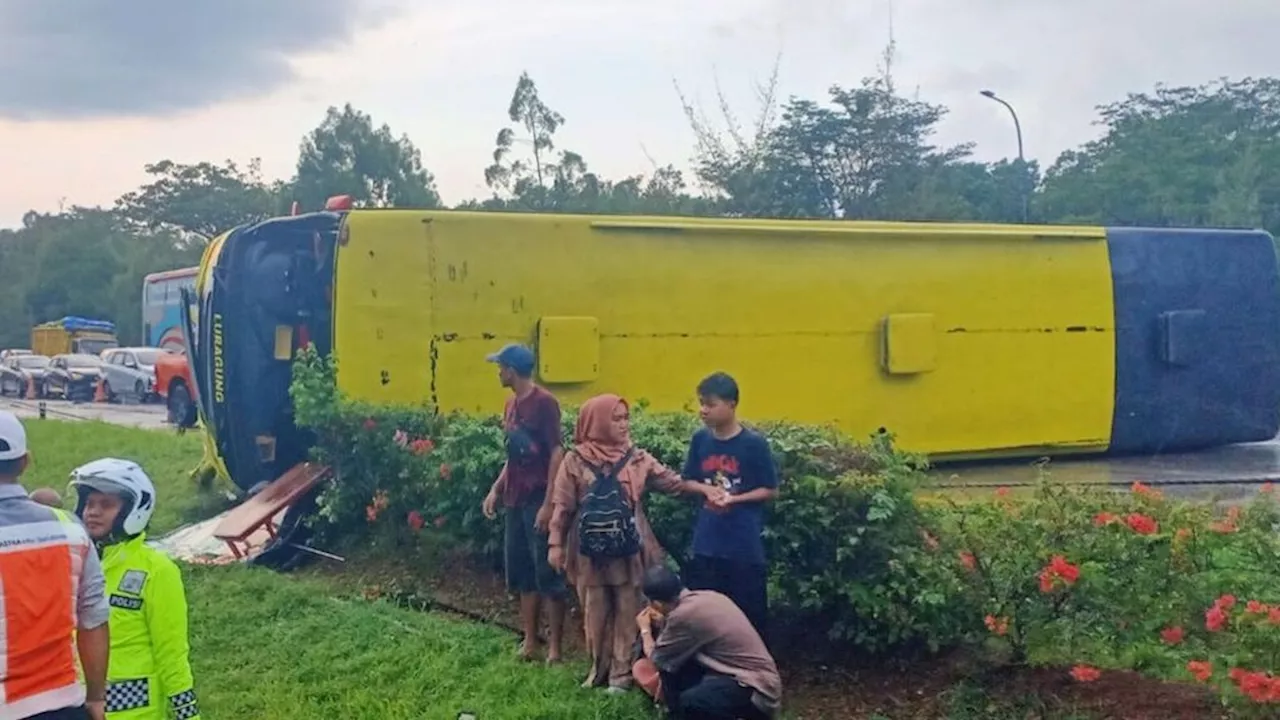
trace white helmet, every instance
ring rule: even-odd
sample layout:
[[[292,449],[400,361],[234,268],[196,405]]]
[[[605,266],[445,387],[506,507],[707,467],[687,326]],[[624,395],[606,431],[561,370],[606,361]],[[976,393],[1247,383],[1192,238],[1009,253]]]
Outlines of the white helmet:
[[[82,465],[71,472],[70,487],[76,489],[78,496],[76,514],[82,517],[89,491],[97,491],[122,497],[126,502],[116,519],[113,533],[122,533],[127,537],[135,536],[144,531],[149,523],[155,508],[155,490],[152,481],[136,462],[113,458],[104,458]]]

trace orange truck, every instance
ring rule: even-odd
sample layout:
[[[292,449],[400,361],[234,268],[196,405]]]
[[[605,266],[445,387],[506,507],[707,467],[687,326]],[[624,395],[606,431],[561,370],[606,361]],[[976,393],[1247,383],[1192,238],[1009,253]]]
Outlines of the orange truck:
[[[195,398],[196,386],[192,378],[190,366],[187,355],[183,353],[161,353],[155,367],[156,380],[155,391],[165,402],[168,412],[168,422],[182,428],[190,428],[195,426],[197,418],[197,407]]]

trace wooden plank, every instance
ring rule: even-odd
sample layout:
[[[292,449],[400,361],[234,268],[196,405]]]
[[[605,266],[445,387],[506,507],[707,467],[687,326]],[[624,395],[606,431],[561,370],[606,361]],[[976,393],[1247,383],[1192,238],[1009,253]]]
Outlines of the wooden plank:
[[[254,532],[270,521],[280,512],[311,490],[319,483],[329,477],[331,471],[328,467],[306,462],[297,465],[266,486],[263,490],[229,512],[214,531],[214,537],[226,541],[244,541]]]

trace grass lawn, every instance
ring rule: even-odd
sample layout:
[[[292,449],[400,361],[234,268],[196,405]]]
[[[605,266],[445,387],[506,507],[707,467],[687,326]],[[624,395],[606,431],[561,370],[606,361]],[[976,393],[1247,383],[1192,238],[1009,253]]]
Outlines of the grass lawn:
[[[638,691],[619,698],[577,687],[587,668],[580,662],[554,668],[517,661],[515,637],[504,630],[434,614],[401,609],[385,603],[335,599],[325,584],[253,569],[190,567],[187,573],[193,664],[204,717],[257,719],[330,718],[381,720],[431,718],[454,720],[460,711],[470,711],[480,719],[595,718],[623,720],[655,717]]]
[[[587,668],[581,662],[551,669],[515,660],[515,637],[504,629],[357,599],[339,599],[340,592],[324,581],[240,567],[212,568],[186,567],[193,665],[204,716],[210,720],[324,718],[383,720],[433,718],[453,720],[466,709],[482,720],[502,718],[604,718],[622,720],[654,717],[638,692],[619,698],[577,687]],[[79,464],[109,455],[133,460],[142,465],[157,486],[158,502],[151,535],[160,535],[187,522],[209,517],[226,505],[224,500],[200,492],[189,474],[201,458],[201,435],[123,427],[104,423],[26,420],[32,464],[22,483],[29,489],[48,485],[65,493],[70,471]]]
[[[46,420],[24,420],[32,462],[21,482],[30,490],[47,485],[63,493],[67,509],[74,509],[74,501],[66,494],[70,471],[79,465],[103,457],[117,457],[138,462],[156,485],[157,505],[150,532],[153,536],[161,535],[186,523],[212,516],[225,507],[226,501],[211,494],[201,493],[189,474],[199,463],[203,451],[200,432],[190,432],[181,436],[172,431],[138,429],[99,422]]]

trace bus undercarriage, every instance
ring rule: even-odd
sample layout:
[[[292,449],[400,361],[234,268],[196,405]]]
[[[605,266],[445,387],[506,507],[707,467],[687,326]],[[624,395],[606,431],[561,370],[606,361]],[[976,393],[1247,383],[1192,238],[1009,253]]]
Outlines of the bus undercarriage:
[[[331,301],[336,246],[343,215],[331,211],[265,221],[235,230],[226,237],[200,293],[192,363],[201,413],[228,474],[241,491],[251,494],[306,459],[311,438],[294,424],[289,392],[292,376],[292,358],[297,350],[311,343],[324,356],[332,348]]]

